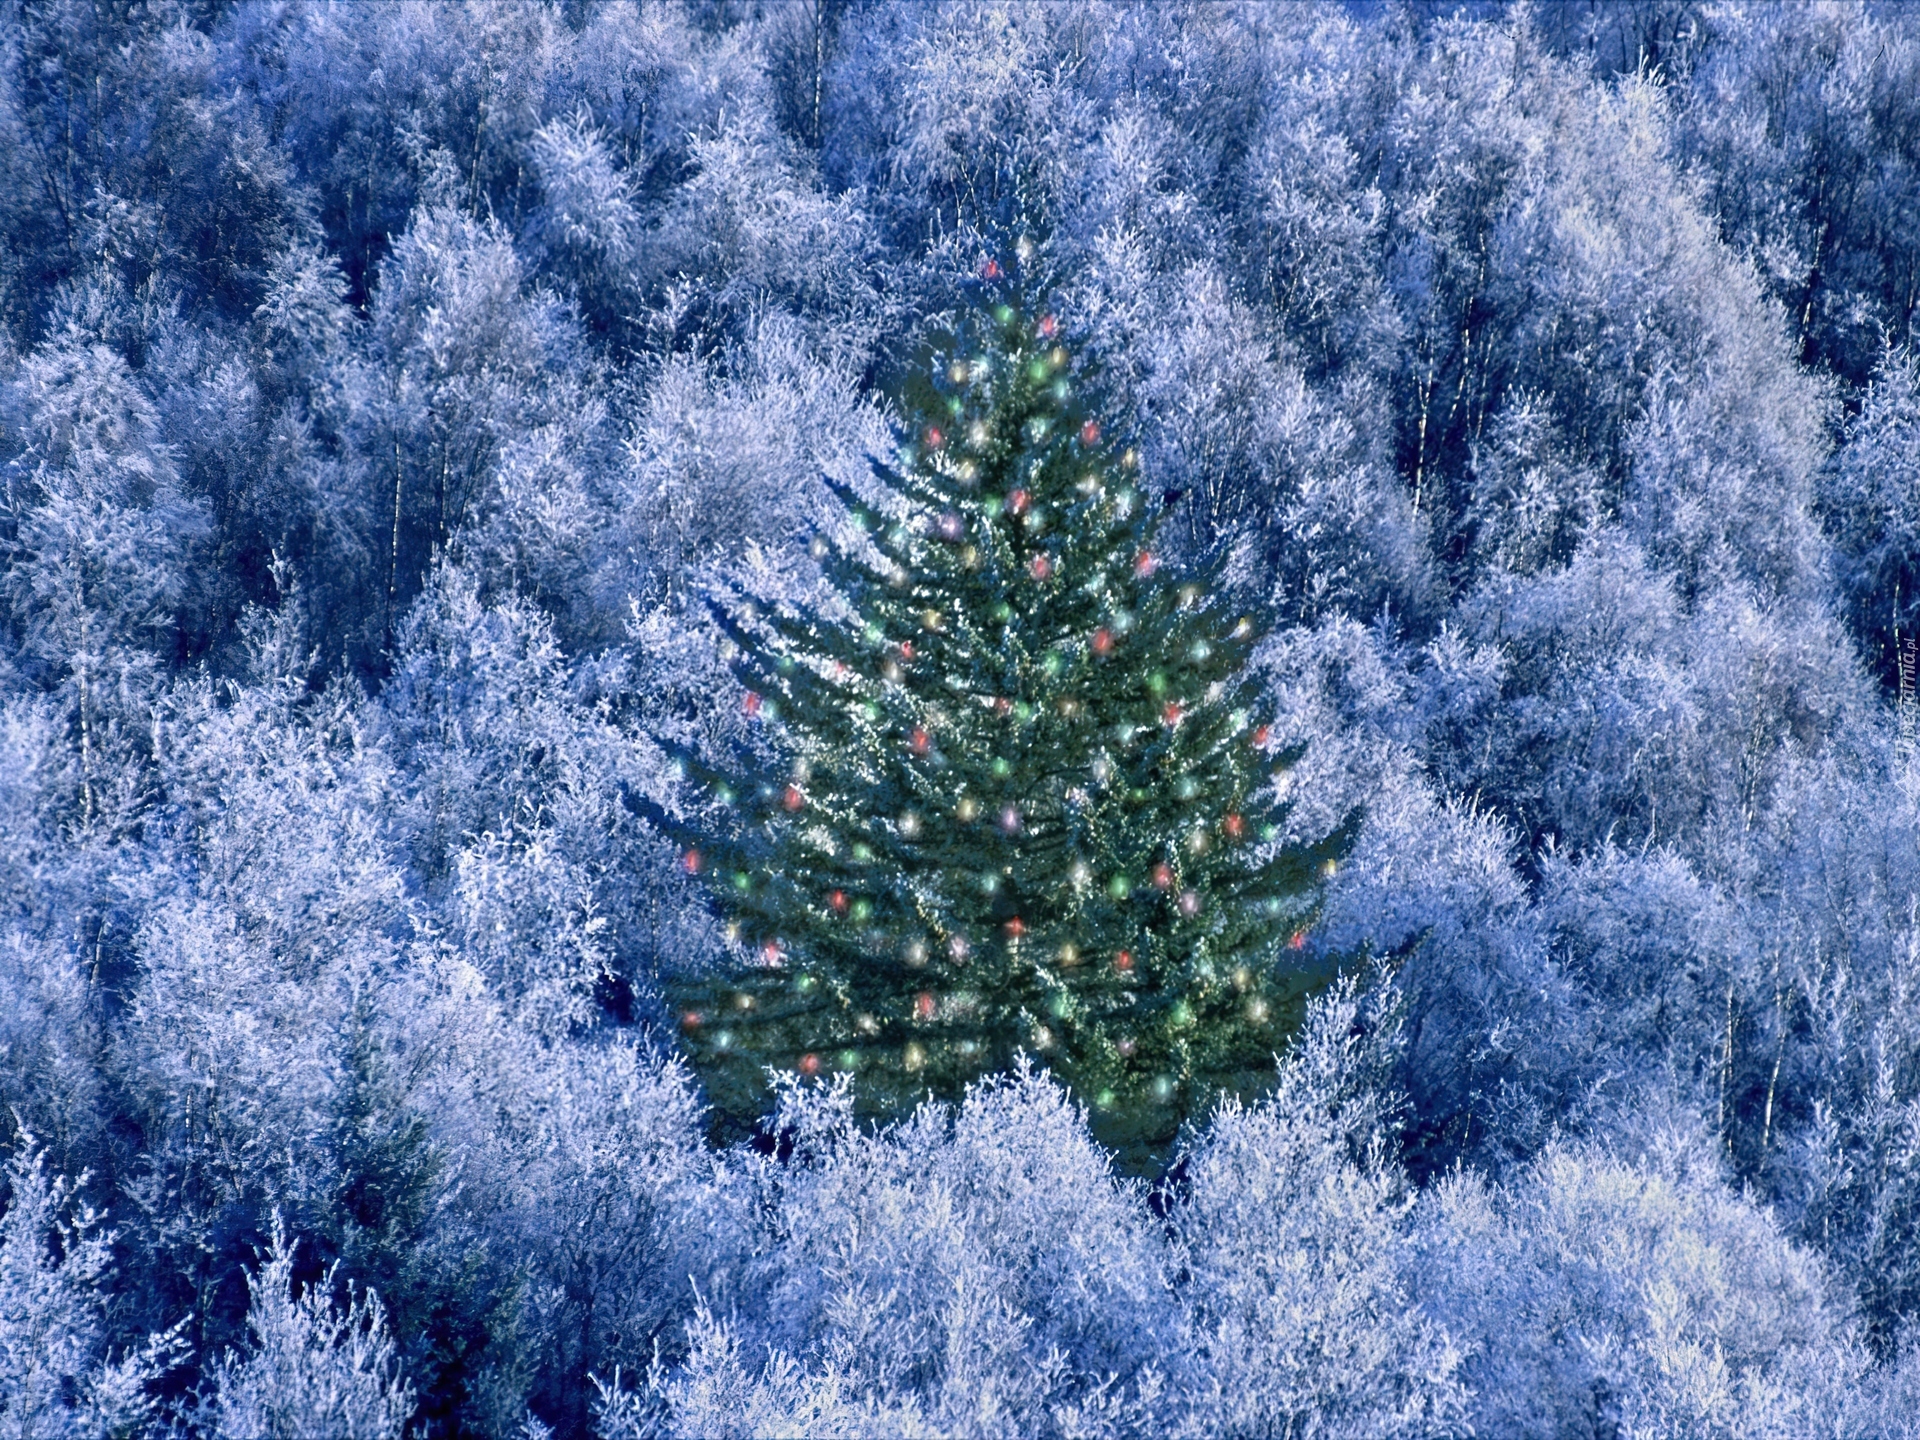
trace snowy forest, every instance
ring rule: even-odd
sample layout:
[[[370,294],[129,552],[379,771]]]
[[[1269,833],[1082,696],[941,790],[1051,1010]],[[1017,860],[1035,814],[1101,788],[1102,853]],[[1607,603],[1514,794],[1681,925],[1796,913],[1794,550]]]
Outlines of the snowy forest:
[[[1890,3],[961,0],[4,0],[0,35],[0,1435],[225,1437],[1226,1436],[1920,1436],[1920,336],[1920,9]],[[910,383],[927,344],[1015,286],[1092,418],[1061,444],[1124,443],[1168,584],[1192,575],[1260,637],[1239,670],[1275,747],[1283,846],[1329,842],[1282,956],[1320,971],[1247,1093],[1195,1097],[1150,1164],[1102,1142],[1097,1098],[1034,1042],[941,1093],[873,1115],[851,1071],[773,1073],[758,1122],[724,1124],[675,988],[742,971],[746,947],[676,828],[703,814],[683,756],[771,743],[739,668],[738,605],[789,616],[842,602],[821,536],[918,442]]]

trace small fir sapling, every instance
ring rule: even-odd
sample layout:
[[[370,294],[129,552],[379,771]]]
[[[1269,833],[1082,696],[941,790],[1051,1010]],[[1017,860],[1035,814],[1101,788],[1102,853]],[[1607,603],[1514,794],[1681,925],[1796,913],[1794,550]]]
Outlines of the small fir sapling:
[[[1133,449],[1105,433],[1088,367],[1078,366],[1054,315],[1032,316],[991,264],[976,312],[930,342],[900,392],[904,440],[867,498],[835,484],[846,518],[821,525],[811,550],[852,616],[723,596],[714,607],[759,745],[726,755],[675,753],[697,796],[681,817],[652,814],[684,847],[683,866],[707,881],[739,952],[728,967],[679,981],[673,993],[683,1041],[721,1114],[745,1123],[764,1109],[766,1067],[810,1076],[853,1071],[863,1111],[888,1116],[1036,1054],[1091,1107],[1095,1131],[1133,1163],[1152,1164],[1186,1116],[1201,1113],[1221,1089],[1243,1094],[1263,1084],[1316,978],[1296,962],[1315,908],[1315,881],[1350,845],[1357,816],[1314,845],[1283,845],[1279,779],[1299,755],[1270,741],[1246,662],[1264,627],[1217,604],[1212,574],[1173,575],[1155,547],[1159,512]]]

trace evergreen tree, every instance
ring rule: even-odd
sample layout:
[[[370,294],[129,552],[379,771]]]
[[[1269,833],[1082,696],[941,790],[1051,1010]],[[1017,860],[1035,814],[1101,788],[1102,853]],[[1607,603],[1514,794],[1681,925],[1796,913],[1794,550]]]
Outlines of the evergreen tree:
[[[809,1075],[851,1070],[864,1109],[888,1114],[1035,1052],[1092,1107],[1097,1129],[1122,1148],[1165,1141],[1221,1088],[1242,1092],[1262,1083],[1309,987],[1309,975],[1287,962],[1311,916],[1315,871],[1330,869],[1349,841],[1353,822],[1315,846],[1284,845],[1278,779],[1299,755],[1271,741],[1245,664],[1262,627],[1215,604],[1209,575],[1176,576],[1155,549],[1158,509],[1141,485],[1137,450],[1109,440],[1054,316],[1028,317],[1002,283],[968,321],[934,340],[902,390],[910,437],[866,498],[836,485],[848,519],[815,535],[811,549],[850,611],[758,605],[735,594],[715,606],[761,742],[725,757],[677,756],[707,797],[685,820],[661,820],[685,845],[685,868],[707,878],[741,952],[734,964],[683,983],[674,995],[683,1037],[723,1115],[759,1112],[765,1066]]]

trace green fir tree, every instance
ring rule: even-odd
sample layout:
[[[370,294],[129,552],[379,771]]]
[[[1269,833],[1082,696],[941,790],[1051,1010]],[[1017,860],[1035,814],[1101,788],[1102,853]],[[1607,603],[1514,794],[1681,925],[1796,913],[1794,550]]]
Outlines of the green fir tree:
[[[1217,603],[1211,575],[1175,575],[1155,547],[1160,507],[1141,481],[1136,450],[1109,438],[1054,317],[1032,318],[999,286],[970,321],[933,341],[900,395],[911,436],[865,498],[836,485],[847,515],[814,537],[812,551],[852,615],[731,600],[715,606],[760,744],[728,757],[677,756],[700,798],[682,819],[659,816],[727,918],[737,963],[681,982],[671,991],[684,1044],[722,1115],[750,1122],[766,1101],[765,1067],[817,1076],[851,1071],[862,1110],[890,1116],[1031,1053],[1089,1105],[1095,1132],[1137,1168],[1161,1157],[1184,1117],[1204,1111],[1221,1089],[1244,1095],[1264,1085],[1318,975],[1297,963],[1320,875],[1346,851],[1354,821],[1315,846],[1285,845],[1278,779],[1299,754],[1272,743],[1246,663],[1263,627]]]

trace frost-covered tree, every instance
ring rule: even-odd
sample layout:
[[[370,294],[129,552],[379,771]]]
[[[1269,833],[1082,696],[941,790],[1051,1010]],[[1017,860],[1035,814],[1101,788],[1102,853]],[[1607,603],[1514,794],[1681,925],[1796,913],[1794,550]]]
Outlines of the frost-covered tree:
[[[121,357],[104,347],[75,339],[49,347],[22,362],[9,390],[12,446],[0,533],[6,559],[0,590],[18,678],[56,696],[78,757],[75,819],[81,825],[121,822],[138,802],[143,713],[167,661],[172,660],[194,546],[207,530],[204,508],[180,494],[152,410]]]
[[[301,1440],[322,1433],[352,1440],[400,1440],[414,1411],[415,1395],[399,1373],[383,1307],[374,1291],[349,1295],[343,1308],[333,1296],[335,1271],[330,1269],[299,1287],[294,1280],[295,1245],[276,1220],[270,1244],[249,1284],[251,1303],[246,1321],[252,1346],[244,1357],[229,1353],[214,1370],[211,1433],[225,1440]]]
[[[103,1216],[75,1198],[84,1182],[46,1174],[45,1154],[30,1133],[20,1135],[6,1168],[4,1210],[0,1212],[0,1434],[15,1440],[57,1440],[141,1435],[162,1413],[151,1387],[184,1358],[179,1326],[114,1354],[106,1313],[111,1291],[114,1233],[102,1228]]]

